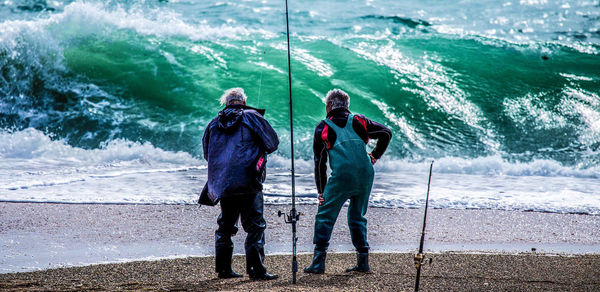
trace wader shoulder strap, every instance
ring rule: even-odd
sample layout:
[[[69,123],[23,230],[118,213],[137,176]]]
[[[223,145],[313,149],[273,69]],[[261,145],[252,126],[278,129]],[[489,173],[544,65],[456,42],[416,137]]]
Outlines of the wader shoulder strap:
[[[349,113],[347,122],[344,128],[338,126],[332,121],[328,119],[327,118],[323,120],[327,125],[331,127],[335,130],[340,129],[345,129],[349,124],[351,128],[352,126],[353,119],[355,114]]]

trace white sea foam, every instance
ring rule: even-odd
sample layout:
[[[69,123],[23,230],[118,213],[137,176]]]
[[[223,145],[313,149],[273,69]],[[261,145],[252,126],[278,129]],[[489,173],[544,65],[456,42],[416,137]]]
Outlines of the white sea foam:
[[[597,191],[600,187],[600,183],[597,178],[584,178],[557,176],[527,176],[527,166],[513,171],[521,176],[490,174],[487,166],[476,165],[470,168],[466,166],[448,167],[448,160],[440,159],[434,164],[429,203],[432,208],[453,209],[488,209],[572,213],[580,213],[600,215],[600,195]],[[427,162],[413,164],[405,163],[395,167],[396,172],[377,171],[370,199],[370,206],[390,208],[422,208],[425,203],[429,165]],[[265,201],[272,204],[289,204],[291,191],[289,184],[290,179],[289,175],[271,176],[265,189],[266,196]],[[301,204],[317,204],[316,191],[311,177],[298,177],[297,182],[297,202]],[[473,174],[459,173],[464,170],[487,174]]]
[[[314,72],[319,76],[326,77],[331,77],[334,73],[334,69],[328,63],[323,60],[311,55],[309,51],[305,49],[297,48],[293,48],[291,51],[291,56],[298,61],[304,65],[310,70]],[[273,44],[272,47],[279,50],[287,50],[287,48],[282,42],[277,44]]]
[[[574,75],[575,74],[560,73],[559,75],[566,78],[570,80],[581,81],[594,81],[594,78],[590,78],[590,77]]]
[[[436,159],[433,170],[430,206],[435,208],[454,209],[478,209],[527,210],[547,212],[600,214],[600,180],[600,168],[579,169],[562,165],[554,160],[535,160],[526,163],[510,162],[499,156],[472,158],[445,157]],[[390,159],[384,157],[375,165],[376,176],[370,199],[370,206],[393,208],[422,208],[424,204],[430,160],[419,162],[407,160]],[[291,191],[290,183],[289,162],[284,158],[275,158],[277,166],[282,168],[269,176],[265,190],[267,203],[276,204],[289,204]],[[296,188],[297,202],[304,204],[317,204],[316,193],[310,163],[296,162],[297,169]]]
[[[565,166],[555,160],[535,159],[529,162],[510,162],[498,155],[492,156],[473,158],[447,157],[435,159],[435,171],[441,173],[453,174],[484,175],[495,176],[499,175],[528,177],[532,176],[551,177],[597,178],[600,178],[600,168],[596,167],[579,169],[575,167]],[[376,164],[376,170],[387,172],[412,172],[425,169],[423,166],[428,165],[429,161],[417,162],[413,162],[405,160],[391,160],[383,159]]]
[[[194,201],[196,191],[193,180],[188,179],[193,173],[205,170],[205,164],[185,152],[170,152],[155,147],[149,143],[138,143],[122,140],[114,140],[98,149],[84,149],[70,146],[64,140],[54,140],[36,129],[27,129],[13,133],[7,132],[0,132],[0,200],[7,201],[59,202],[70,203],[189,203]],[[187,184],[191,186],[185,191],[177,191],[177,186]]]
[[[249,61],[249,63],[254,64],[261,67],[271,70],[272,70],[281,74],[287,74],[284,71],[272,65],[265,62],[253,62]]]
[[[30,128],[22,131],[12,133],[8,132],[0,132],[0,156],[4,159],[39,159],[60,160],[87,163],[111,163],[136,160],[140,161],[164,163],[181,164],[200,165],[200,162],[189,154],[184,152],[179,152],[175,153],[156,148],[150,142],[140,143],[123,140],[113,140],[108,143],[99,149],[88,150],[71,146],[62,140],[54,140],[40,131],[35,129]]]
[[[530,93],[523,97],[512,100],[505,100],[504,103],[506,114],[516,123],[521,125],[528,126],[527,123],[533,123],[536,129],[544,129],[563,128],[569,123],[565,117],[544,107],[543,103],[538,103],[539,98],[544,96],[544,94],[533,95]]]
[[[406,120],[403,116],[398,117],[390,108],[389,106],[383,102],[373,99],[370,101],[375,104],[382,112],[386,118],[392,122],[401,129],[401,130],[413,144],[422,149],[424,149],[423,143],[423,139],[416,131],[414,127],[410,126]]]
[[[20,31],[50,32],[60,39],[72,37],[78,37],[100,33],[108,33],[112,30],[118,29],[123,30],[134,30],[137,34],[162,37],[171,37],[175,36],[186,37],[193,41],[204,40],[210,40],[222,38],[231,38],[235,39],[249,35],[258,34],[264,37],[273,37],[272,33],[265,30],[248,28],[242,25],[216,25],[212,26],[204,23],[194,24],[186,22],[179,13],[166,9],[147,11],[136,9],[127,9],[120,7],[111,7],[107,4],[82,1],[77,1],[66,6],[62,12],[49,15],[45,17],[32,20],[21,20],[0,22],[0,41],[14,41],[15,39],[1,33]]]
[[[578,129],[581,132],[579,136],[580,143],[584,145],[593,145],[596,143],[600,142],[600,113],[598,113],[597,109],[600,104],[600,98],[596,93],[590,92],[580,89],[576,89],[569,87],[565,87],[563,90],[563,98],[561,102],[558,106],[565,115],[579,119],[585,126]]]
[[[80,203],[171,204],[195,204],[206,179],[206,164],[184,152],[170,152],[155,147],[149,143],[142,144],[121,140],[115,140],[98,149],[83,149],[71,146],[60,140],[53,140],[38,130],[29,129],[12,133],[6,132],[0,133],[0,201]],[[476,158],[445,157],[436,159],[432,181],[432,206],[438,208],[485,208],[509,210],[530,210],[552,212],[574,212],[600,214],[600,180],[600,169],[565,166],[553,160],[534,160],[530,162],[510,162],[499,156]],[[376,177],[370,201],[372,206],[409,208],[422,207],[430,161],[417,161],[393,159],[384,156],[376,165]],[[291,191],[290,162],[288,158],[278,155],[271,155],[268,160],[268,174],[264,189],[266,204],[289,204]],[[295,161],[296,175],[296,192],[299,203],[316,204],[316,190],[314,186],[313,162],[299,159]]]
[[[417,161],[406,159],[389,158],[387,155],[381,158],[374,167],[377,172],[386,173],[395,173],[404,172],[421,174],[427,172],[429,163],[433,160],[435,161],[435,172],[439,173],[454,174],[477,175],[500,176],[530,177],[532,176],[549,177],[596,178],[600,178],[600,167],[580,168],[576,166],[566,166],[554,160],[546,159],[534,159],[528,162],[517,162],[509,161],[499,155],[474,158],[446,157]],[[289,158],[275,154],[268,157],[268,165],[270,169],[276,169],[277,174],[285,173],[289,174],[291,166]],[[305,174],[312,175],[314,167],[313,161],[309,161],[300,159],[295,159],[295,165],[296,171],[301,174]]]
[[[235,38],[252,34],[270,34],[263,30],[254,30],[247,28],[242,25],[236,26],[226,25],[216,26],[212,26],[205,24],[191,24],[184,21],[179,13],[172,11],[162,9],[159,11],[148,12],[144,11],[128,10],[121,8],[109,8],[102,4],[83,2],[76,2],[65,7],[64,13],[51,17],[49,21],[59,22],[65,22],[79,25],[81,29],[89,28],[93,30],[110,25],[120,29],[131,29],[142,35],[152,35],[164,37],[175,36],[183,36],[195,41],[202,40],[220,38]]]

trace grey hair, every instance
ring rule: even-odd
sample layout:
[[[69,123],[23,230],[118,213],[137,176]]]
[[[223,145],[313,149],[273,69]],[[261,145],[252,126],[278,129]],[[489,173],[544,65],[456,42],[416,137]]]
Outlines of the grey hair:
[[[247,96],[245,94],[243,89],[241,88],[233,88],[226,90],[224,94],[220,97],[220,101],[221,105],[227,105],[231,104],[232,101],[241,101],[245,102],[247,100]]]
[[[340,89],[333,89],[328,92],[326,96],[325,102],[327,104],[331,103],[331,109],[342,108],[348,109],[349,105],[349,98],[348,94]]]

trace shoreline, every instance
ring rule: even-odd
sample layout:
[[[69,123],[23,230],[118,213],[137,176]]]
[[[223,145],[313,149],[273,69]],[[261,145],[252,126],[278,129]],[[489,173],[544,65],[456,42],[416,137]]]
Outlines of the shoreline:
[[[4,252],[0,259],[0,273],[23,272],[67,266],[81,266],[99,263],[128,262],[143,259],[208,256],[214,255],[214,232],[220,208],[195,205],[148,205],[17,203],[0,202],[0,245]],[[502,254],[595,255],[600,254],[600,216],[587,215],[491,210],[464,210],[430,209],[424,250],[428,253],[458,252],[463,253]],[[367,213],[369,242],[373,253],[413,253],[419,245],[423,209],[395,209],[370,207]],[[267,223],[265,251],[267,255],[289,254],[291,250],[291,226],[283,222],[283,217],[277,217],[277,210],[287,211],[290,205],[265,205],[265,218]],[[298,224],[298,254],[310,254],[312,250],[312,229],[317,205],[297,205],[298,212],[303,213]],[[332,236],[330,251],[337,253],[353,252],[346,221],[346,208],[342,208]],[[246,233],[241,229],[233,238],[236,254],[243,254],[243,241]]]
[[[136,202],[132,203],[116,202],[74,202],[52,201],[34,201],[12,200],[0,200],[0,204],[8,203],[9,204],[37,204],[60,205],[106,205],[129,206],[199,206],[199,203],[140,203]],[[564,212],[538,211],[529,209],[525,210],[510,210],[486,208],[474,208],[450,209],[429,207],[429,210],[443,210],[466,211],[489,211],[512,212],[535,213],[566,215],[575,215],[596,216],[600,217],[600,214],[596,214],[584,212]],[[367,208],[372,209],[392,209],[415,210],[423,210],[423,207],[407,207],[385,206],[374,205]],[[291,206],[291,204],[274,202],[265,202],[264,205],[276,207],[283,206]],[[316,208],[317,204],[315,203],[296,202],[296,206],[313,206]],[[347,208],[347,203],[343,206]],[[203,207],[212,207],[210,206],[200,206]]]

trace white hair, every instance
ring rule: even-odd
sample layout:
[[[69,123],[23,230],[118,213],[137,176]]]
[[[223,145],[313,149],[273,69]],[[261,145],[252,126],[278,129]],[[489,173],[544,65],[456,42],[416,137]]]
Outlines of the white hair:
[[[247,100],[247,96],[245,94],[243,89],[241,88],[233,88],[226,90],[224,94],[219,98],[221,105],[227,105],[231,104],[232,101],[241,101],[245,102]]]
[[[339,89],[333,89],[328,92],[325,100],[326,104],[331,104],[331,109],[342,108],[348,109],[349,105],[349,97],[347,93]]]

